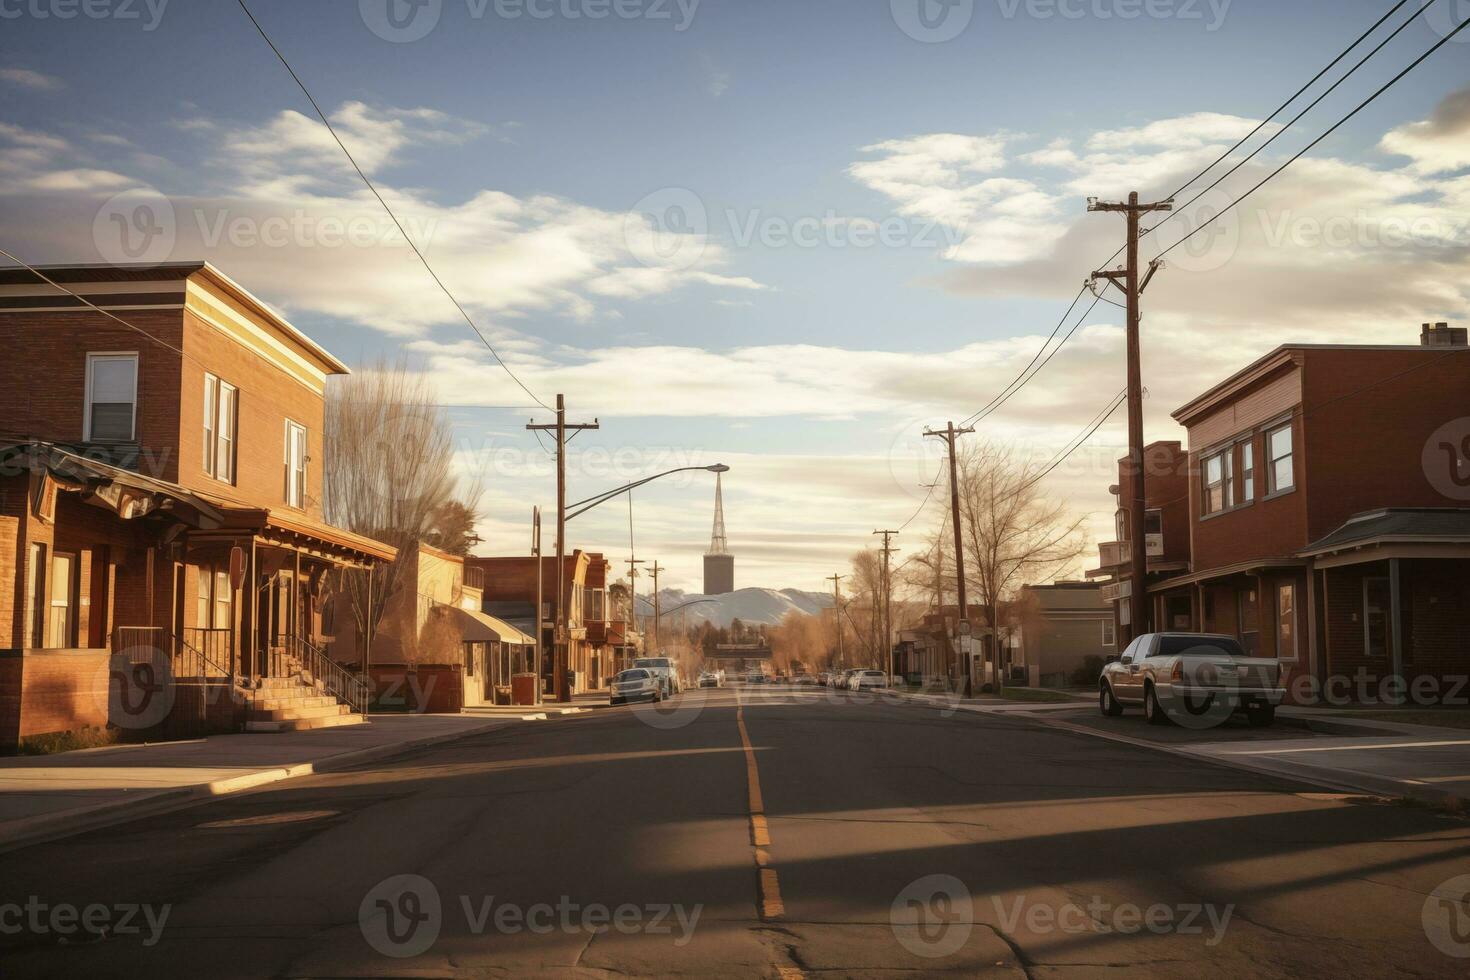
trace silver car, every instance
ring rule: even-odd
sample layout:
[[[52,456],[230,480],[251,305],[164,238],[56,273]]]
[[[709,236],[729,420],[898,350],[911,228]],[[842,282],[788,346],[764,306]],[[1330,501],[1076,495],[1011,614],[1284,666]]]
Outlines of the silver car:
[[[1243,710],[1252,726],[1267,726],[1273,722],[1276,708],[1284,698],[1279,660],[1250,656],[1233,636],[1171,632],[1144,634],[1135,639],[1119,658],[1105,665],[1099,681],[1099,706],[1104,716],[1117,717],[1128,707],[1142,707],[1149,724],[1179,723],[1189,727],[1210,727]]]
[[[659,678],[650,670],[642,668],[632,668],[621,672],[612,679],[610,700],[612,705],[643,701],[658,702],[663,699],[663,688]]]

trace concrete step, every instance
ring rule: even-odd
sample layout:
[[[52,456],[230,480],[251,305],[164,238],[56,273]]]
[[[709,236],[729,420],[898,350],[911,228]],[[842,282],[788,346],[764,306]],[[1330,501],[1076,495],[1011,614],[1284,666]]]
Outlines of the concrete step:
[[[294,688],[261,688],[254,691],[254,695],[257,700],[300,700],[324,697],[332,697],[332,695],[323,688],[302,686]]]
[[[249,708],[254,712],[269,712],[281,710],[302,711],[330,707],[334,708],[345,706],[335,698],[327,696],[304,698],[266,699],[256,698],[249,702]]]
[[[259,733],[271,733],[309,730],[364,724],[365,720],[360,714],[339,714],[324,717],[295,719],[247,721],[245,727],[246,732]]]
[[[306,707],[285,707],[265,710],[251,709],[247,716],[247,721],[269,721],[304,720],[337,716],[351,711],[350,706],[335,702],[325,705]]]

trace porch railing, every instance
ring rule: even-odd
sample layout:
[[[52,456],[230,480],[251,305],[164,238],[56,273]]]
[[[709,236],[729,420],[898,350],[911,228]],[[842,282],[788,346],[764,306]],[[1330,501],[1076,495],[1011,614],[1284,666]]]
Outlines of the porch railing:
[[[231,672],[228,666],[233,658],[231,643],[233,631],[226,629],[188,628],[183,630],[177,657],[178,676],[190,676],[213,677],[229,676]]]
[[[334,661],[306,638],[297,636],[279,637],[272,653],[273,657],[282,654],[293,663],[280,665],[284,670],[275,676],[286,676],[292,666],[319,681],[327,692],[350,706],[355,713],[366,714],[371,696],[372,686],[367,680],[352,673]]]

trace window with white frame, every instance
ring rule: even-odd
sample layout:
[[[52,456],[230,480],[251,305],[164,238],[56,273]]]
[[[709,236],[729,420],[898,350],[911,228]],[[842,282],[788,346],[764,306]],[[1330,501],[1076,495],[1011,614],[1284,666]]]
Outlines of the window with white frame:
[[[207,474],[224,482],[233,483],[235,479],[235,464],[238,392],[235,387],[210,374],[205,374],[203,449],[204,469]]]
[[[1294,488],[1293,442],[1293,432],[1291,424],[1287,424],[1269,431],[1266,436],[1268,493],[1276,493]]]
[[[86,409],[84,440],[102,442],[131,442],[135,437],[138,355],[134,353],[92,353],[87,356]]]
[[[1251,440],[1241,443],[1242,497],[1242,502],[1247,503],[1255,499],[1255,491],[1254,448]]]
[[[1205,514],[1212,514],[1224,511],[1233,505],[1233,480],[1231,450],[1227,449],[1205,458],[1203,469],[1204,486],[1203,501]]]
[[[1116,639],[1115,624],[1112,619],[1105,619],[1101,621],[1101,639],[1102,645],[1110,647],[1116,645]]]
[[[287,419],[285,433],[285,500],[288,505],[300,509],[305,509],[306,491],[306,476],[308,440],[306,427]]]
[[[1277,658],[1283,660],[1296,660],[1298,656],[1297,649],[1297,629],[1295,603],[1295,584],[1283,584],[1278,587],[1277,614]]]

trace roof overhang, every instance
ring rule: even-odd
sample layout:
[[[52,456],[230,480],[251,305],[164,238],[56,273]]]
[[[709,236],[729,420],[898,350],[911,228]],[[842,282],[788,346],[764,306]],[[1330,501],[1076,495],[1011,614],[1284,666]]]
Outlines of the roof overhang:
[[[480,611],[445,605],[435,608],[458,624],[463,642],[505,643],[513,645],[534,646],[537,641],[511,624]]]
[[[1305,568],[1306,563],[1305,559],[1292,557],[1284,558],[1255,559],[1226,566],[1223,566],[1149,583],[1146,590],[1150,593],[1160,592],[1186,585],[1199,584],[1210,581],[1244,575],[1250,575],[1272,570]]]

